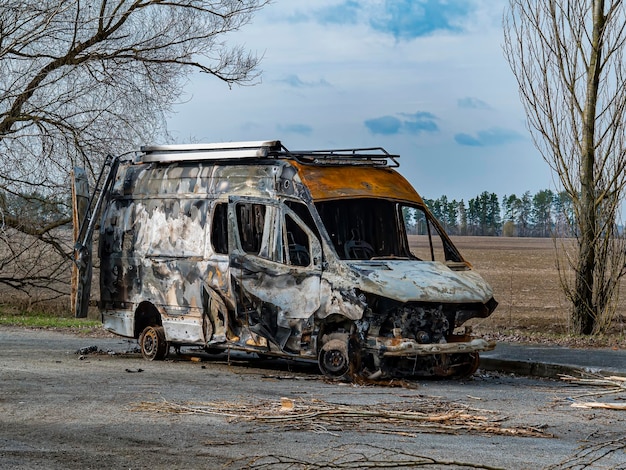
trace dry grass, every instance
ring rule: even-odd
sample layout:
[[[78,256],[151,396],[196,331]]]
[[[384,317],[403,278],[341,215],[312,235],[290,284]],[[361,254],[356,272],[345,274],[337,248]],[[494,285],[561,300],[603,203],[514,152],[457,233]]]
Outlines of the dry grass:
[[[496,338],[517,341],[542,342],[580,346],[605,346],[622,347],[626,346],[626,302],[622,298],[619,311],[620,315],[613,324],[609,334],[590,338],[577,338],[569,335],[569,305],[562,291],[556,266],[556,257],[553,239],[540,238],[474,237],[456,237],[452,239],[463,255],[491,285],[499,305],[496,311],[488,318],[471,321],[476,333],[489,335]]]

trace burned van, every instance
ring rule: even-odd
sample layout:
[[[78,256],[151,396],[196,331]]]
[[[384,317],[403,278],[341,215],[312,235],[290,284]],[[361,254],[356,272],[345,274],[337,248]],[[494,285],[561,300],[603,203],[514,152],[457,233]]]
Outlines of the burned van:
[[[98,303],[106,330],[138,340],[143,356],[149,360],[164,359],[171,347],[197,345],[210,351],[239,350],[264,356],[316,360],[323,373],[337,378],[355,374],[366,377],[431,376],[462,376],[476,371],[479,352],[493,348],[494,344],[473,336],[462,326],[468,319],[489,316],[497,305],[489,285],[466,262],[410,184],[395,170],[399,159],[380,148],[307,151],[290,151],[277,141],[143,147],[140,152],[111,159],[97,187],[99,196],[88,197],[84,174],[77,170],[76,203],[87,200],[76,248],[76,262],[80,273],[76,296],[77,316],[84,316],[89,295],[92,232],[99,223],[100,298]]]

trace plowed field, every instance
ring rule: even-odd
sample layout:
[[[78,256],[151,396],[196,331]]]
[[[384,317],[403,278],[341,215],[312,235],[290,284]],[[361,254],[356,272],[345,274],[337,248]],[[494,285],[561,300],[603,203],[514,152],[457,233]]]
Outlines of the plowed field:
[[[567,335],[569,328],[569,305],[562,290],[557,269],[554,240],[547,238],[469,237],[453,237],[454,242],[463,255],[473,266],[493,287],[495,298],[500,304],[491,317],[473,322],[474,332],[498,336],[505,335],[513,339],[528,336],[536,340],[553,341],[567,341],[560,335]],[[622,300],[609,338],[591,340],[605,342],[610,345],[616,341],[626,345],[626,302]]]

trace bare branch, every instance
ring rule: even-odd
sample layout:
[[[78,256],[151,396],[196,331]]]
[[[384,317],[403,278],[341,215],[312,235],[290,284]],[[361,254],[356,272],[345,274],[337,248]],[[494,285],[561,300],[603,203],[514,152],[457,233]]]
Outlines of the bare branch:
[[[623,51],[626,40],[626,7],[619,0],[549,0],[542,2],[527,0],[510,0],[505,20],[504,51],[516,79],[534,143],[572,200],[576,223],[576,253],[567,256],[574,271],[573,281],[567,276],[561,276],[562,280],[575,285],[564,285],[564,290],[572,302],[572,318],[577,332],[590,334],[605,322],[601,319],[614,313],[619,291],[619,281],[626,261],[624,235],[615,229],[626,182],[626,92],[623,86],[626,70]]]
[[[23,250],[28,247],[56,253],[55,262],[66,269],[69,250],[63,226],[69,220],[68,215],[42,203],[47,200],[67,202],[69,194],[69,174],[74,166],[87,167],[93,179],[99,172],[104,156],[110,153],[119,154],[154,140],[169,141],[165,118],[178,99],[188,75],[195,72],[209,73],[229,86],[254,84],[258,78],[260,57],[235,44],[227,44],[224,38],[241,29],[269,0],[3,0],[0,4],[0,153],[4,157],[0,173],[0,196],[24,207],[40,206],[52,212],[29,215],[0,204],[5,232],[0,253],[0,278],[14,280],[0,282],[20,290],[42,285],[43,281],[32,276],[26,265],[41,261],[38,256],[29,257]],[[54,287],[63,291],[63,284],[56,279]]]

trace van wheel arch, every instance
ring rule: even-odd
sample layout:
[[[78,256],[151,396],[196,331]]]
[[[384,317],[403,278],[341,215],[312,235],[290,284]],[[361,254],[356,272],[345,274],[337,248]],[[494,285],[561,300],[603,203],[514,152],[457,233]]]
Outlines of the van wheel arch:
[[[324,319],[319,328],[317,336],[320,341],[320,346],[326,340],[325,337],[334,333],[351,335],[355,328],[354,322],[345,318],[343,315],[333,314]]]
[[[147,326],[158,326],[162,327],[162,319],[161,314],[157,308],[150,302],[145,301],[140,303],[135,312],[134,319],[134,336],[137,340]]]

